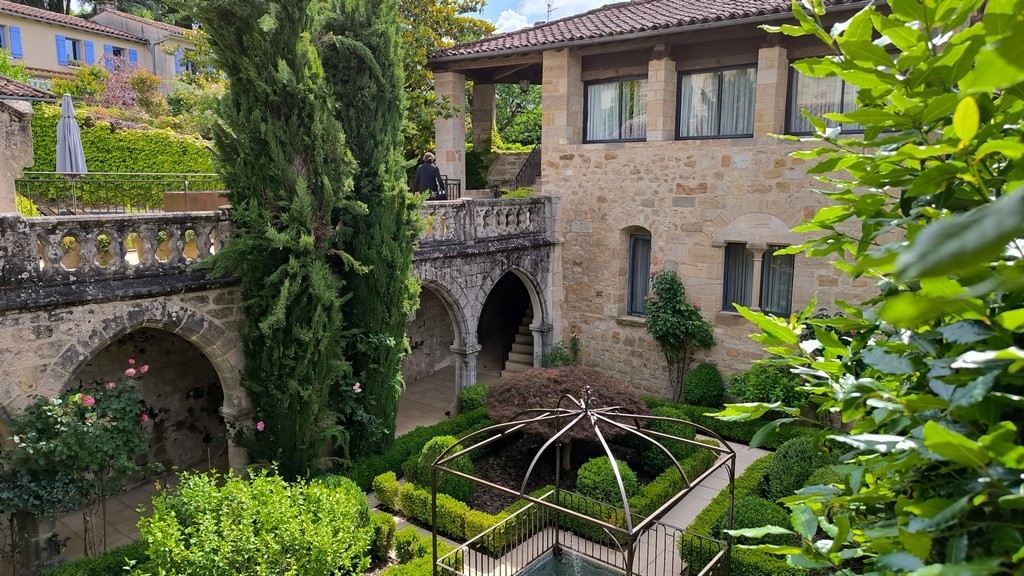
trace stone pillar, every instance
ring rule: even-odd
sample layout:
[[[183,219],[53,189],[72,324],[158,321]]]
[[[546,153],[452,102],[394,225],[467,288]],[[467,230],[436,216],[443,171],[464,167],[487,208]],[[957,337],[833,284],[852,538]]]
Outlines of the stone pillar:
[[[225,424],[228,431],[227,439],[228,445],[228,457],[229,467],[237,474],[241,476],[245,476],[249,462],[247,451],[242,447],[236,444],[234,437],[234,432],[244,426],[251,427],[253,424],[252,420],[254,415],[251,409],[242,410],[236,411],[226,406],[222,406],[219,411],[225,421]]]
[[[759,49],[758,56],[757,80],[755,104],[754,127],[754,137],[763,137],[770,133],[782,134],[785,130],[786,107],[789,64],[786,49],[780,46],[772,46]]]
[[[580,53],[566,49],[545,51],[543,55],[542,119],[542,150],[545,155],[557,146],[582,143],[584,93],[581,75],[582,66]]]
[[[750,309],[754,311],[760,311],[760,295],[763,255],[767,248],[766,244],[748,243],[746,248],[751,251],[753,256],[753,267],[751,293]]]
[[[30,102],[14,100],[2,100],[0,104],[0,214],[18,214],[15,199],[15,180],[21,176],[22,169],[33,165],[33,144],[31,130],[33,112]]]
[[[438,104],[452,107],[453,114],[449,117],[439,116],[435,118],[435,149],[436,163],[442,175],[450,179],[459,179],[462,191],[466,190],[465,161],[465,75],[453,72],[439,72],[434,74],[434,85]]]
[[[553,327],[550,323],[543,323],[539,324],[531,324],[530,327],[533,337],[533,367],[543,367],[543,355],[549,352],[553,349],[554,343],[552,339]]]
[[[472,102],[472,138],[474,150],[483,153],[490,152],[492,148],[492,133],[495,123],[495,86],[491,84],[478,84],[473,85]]]
[[[478,343],[474,342],[467,342],[465,346],[453,345],[450,348],[451,352],[455,354],[455,387],[456,387],[452,405],[449,410],[454,415],[458,409],[458,400],[457,396],[460,391],[475,384],[477,380],[477,361],[479,352],[481,348]]]
[[[646,141],[671,141],[675,139],[676,131],[676,120],[677,104],[676,100],[677,86],[677,74],[674,61],[662,45],[655,49],[653,59],[649,62],[646,118]]]

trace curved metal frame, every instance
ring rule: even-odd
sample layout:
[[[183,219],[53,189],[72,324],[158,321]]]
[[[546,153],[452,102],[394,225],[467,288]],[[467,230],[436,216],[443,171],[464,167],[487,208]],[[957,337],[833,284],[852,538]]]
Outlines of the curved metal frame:
[[[732,528],[736,463],[736,453],[720,435],[699,424],[675,418],[625,413],[622,406],[594,407],[594,390],[587,385],[579,399],[567,394],[561,395],[556,408],[523,410],[507,422],[492,425],[466,435],[441,453],[432,465],[432,521],[434,574],[437,575],[437,480],[439,471],[467,479],[479,485],[512,495],[552,510],[590,523],[603,529],[626,557],[627,574],[632,574],[632,558],[638,538],[703,481],[723,466],[728,471],[730,500],[728,527]],[[589,422],[611,465],[624,506],[625,529],[559,505],[557,494],[561,489],[561,450],[556,450],[555,502],[533,497],[526,493],[526,487],[535,467],[545,450],[556,444],[580,421]],[[635,523],[614,454],[600,429],[601,424],[638,436],[657,446],[671,461],[682,477],[685,487],[657,509]],[[528,467],[518,491],[448,467],[452,461],[532,425],[553,421],[559,428],[537,451]],[[714,452],[719,456],[709,469],[691,480],[671,452],[659,439],[685,443]],[[671,434],[645,429],[640,424],[656,421],[677,423],[693,427],[699,434],[718,441],[719,447]],[[619,536],[630,543],[630,551],[624,550]],[[454,450],[471,440],[475,442],[459,450]],[[574,408],[563,408],[562,403],[568,401]],[[569,423],[560,425],[565,418]]]

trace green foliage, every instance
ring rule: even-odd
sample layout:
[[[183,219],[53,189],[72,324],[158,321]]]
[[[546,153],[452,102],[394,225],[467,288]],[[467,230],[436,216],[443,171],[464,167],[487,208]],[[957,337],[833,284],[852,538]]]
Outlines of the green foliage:
[[[749,369],[730,378],[729,394],[741,402],[757,402],[768,403],[779,402],[787,406],[801,406],[806,403],[807,395],[801,388],[802,383],[800,378],[789,372],[785,366],[762,363],[756,363]]]
[[[420,535],[412,525],[400,531],[396,536],[396,555],[400,564],[390,566],[382,572],[380,576],[430,576],[434,575],[433,554],[433,539],[431,535]],[[462,571],[463,563],[462,553],[458,553],[451,562],[445,561],[456,572]],[[452,547],[439,540],[437,546],[437,552],[439,558],[450,552]]]
[[[725,439],[768,449],[777,449],[786,441],[792,438],[802,436],[817,436],[823,429],[818,425],[787,425],[771,426],[774,433],[764,436],[759,443],[753,443],[756,436],[774,422],[761,418],[737,420],[722,420],[714,417],[716,408],[675,404],[670,401],[658,398],[646,398],[645,401],[652,410],[667,406],[675,409],[676,417],[710,429]]]
[[[497,156],[493,153],[484,153],[473,150],[468,150],[465,155],[466,183],[467,189],[485,189],[488,187],[487,176],[488,171]]]
[[[9,51],[0,48],[0,76],[6,77],[19,82],[26,83],[32,78],[31,74],[27,72],[24,64],[18,64],[13,62]]]
[[[571,334],[567,344],[560,342],[556,343],[551,352],[544,354],[542,358],[542,363],[544,367],[553,367],[579,365],[580,359],[580,338],[578,333]],[[511,193],[503,195],[503,198],[509,198]]]
[[[690,404],[699,406],[722,407],[724,399],[724,384],[722,376],[715,363],[701,363],[684,376],[682,387],[685,392],[686,399]]]
[[[30,217],[40,216],[40,213],[33,201],[17,193],[15,197],[15,202],[18,213],[23,216]]]
[[[425,444],[419,455],[410,461],[404,469],[406,480],[424,488],[430,488],[432,484],[432,477],[433,463],[441,453],[457,443],[457,438],[450,436],[438,436],[433,438]],[[452,475],[438,472],[438,491],[464,502],[470,498],[475,488],[475,484],[469,480]],[[462,456],[447,464],[452,469],[469,474],[474,474],[473,462],[468,456]],[[452,452],[460,451],[462,446],[457,446]]]
[[[427,536],[421,536],[415,526],[407,526],[395,534],[395,551],[398,562],[403,564],[417,558],[432,554],[432,538]]]
[[[813,318],[814,303],[791,319],[775,319],[743,311],[762,331],[755,337],[782,361],[799,370],[821,420],[849,433],[835,438],[852,448],[851,459],[838,469],[850,478],[841,489],[813,490],[786,498],[802,547],[784,551],[790,564],[830,571],[872,574],[1016,574],[1024,561],[1024,529],[1019,522],[1024,499],[1024,463],[1021,336],[1024,296],[1020,240],[1024,232],[1024,99],[1024,68],[1019,39],[1024,32],[1024,0],[945,2],[891,0],[888,7],[868,5],[844,23],[822,25],[824,7],[819,0],[793,5],[798,24],[777,29],[785,34],[818,37],[834,55],[797,62],[794,67],[811,76],[838,76],[859,89],[856,111],[826,115],[833,122],[860,122],[864,138],[848,138],[815,117],[816,136],[795,155],[816,161],[809,170],[828,182],[830,203],[797,230],[811,234],[801,249],[810,257],[842,258],[839,270],[879,285],[879,294],[859,307],[844,304],[841,317]],[[765,406],[736,406],[729,411],[730,418],[755,417]],[[798,337],[809,328],[816,338],[801,344]],[[787,407],[790,419],[802,418],[798,407]]]
[[[333,447],[340,460],[348,458],[350,431],[371,429],[374,424],[346,353],[353,344],[353,327],[342,306],[349,297],[363,303],[372,297],[350,290],[350,275],[367,270],[348,251],[348,243],[356,229],[363,229],[367,206],[352,195],[352,178],[357,168],[348,147],[340,120],[333,115],[340,104],[333,95],[319,50],[328,27],[324,19],[339,11],[330,1],[270,2],[254,5],[225,0],[192,1],[193,14],[207,34],[217,63],[231,85],[221,104],[221,121],[213,133],[222,161],[218,167],[230,191],[234,232],[231,242],[208,262],[217,274],[237,274],[247,325],[243,334],[245,364],[240,380],[253,403],[256,419],[266,423],[263,431],[244,430],[239,439],[255,460],[277,461],[280,473],[288,479],[307,476],[320,466],[324,447]],[[366,395],[379,394],[368,382]]]
[[[651,281],[651,294],[646,304],[646,328],[662,350],[668,365],[669,379],[669,388],[672,392],[674,401],[686,401],[682,380],[697,350],[711,348],[715,343],[713,329],[710,323],[701,316],[699,308],[691,305],[687,302],[683,285],[677,274],[670,270],[661,270],[654,274]]]
[[[382,505],[391,510],[396,512],[400,510],[401,506],[399,490],[401,486],[394,471],[387,471],[374,478],[372,485],[372,489]]]
[[[676,468],[673,466],[664,470],[652,481],[642,486],[636,495],[629,499],[630,509],[632,513],[645,516],[652,513],[676,495],[683,489],[687,487],[687,483]],[[693,479],[708,470],[714,463],[717,458],[715,453],[706,449],[697,449],[690,456],[678,461],[688,479]],[[702,439],[701,442],[710,445],[719,446],[714,440]]]
[[[418,304],[419,284],[412,274],[412,252],[421,227],[420,199],[407,193],[402,160],[404,142],[402,132],[406,102],[401,55],[398,0],[372,0],[365,2],[341,2],[327,20],[324,31],[328,34],[322,56],[325,78],[333,93],[338,118],[357,168],[353,177],[353,198],[361,204],[362,216],[353,220],[343,248],[360,266],[345,266],[341,272],[352,296],[342,304],[341,313],[356,332],[344,350],[344,358],[352,364],[351,380],[361,384],[363,392],[357,399],[344,392],[331,397],[331,408],[344,416],[350,432],[362,439],[353,450],[380,451],[393,441],[399,393],[402,388],[401,362],[409,347],[405,331],[407,319]]]
[[[383,472],[390,471],[397,474],[402,472],[403,463],[411,456],[419,453],[425,443],[435,436],[446,435],[461,437],[471,432],[492,424],[485,409],[476,409],[428,426],[420,426],[396,439],[389,449],[380,454],[361,457],[354,460],[344,475],[354,480],[361,489],[368,490],[375,478]]]
[[[541,87],[537,85],[531,85],[524,93],[517,84],[496,84],[495,89],[496,126],[501,141],[505,144],[502,149],[509,149],[513,146],[523,147],[527,150],[540,143],[541,131]]]
[[[486,385],[480,383],[461,389],[458,394],[458,402],[459,410],[463,413],[476,410],[484,407],[483,399],[486,391]]]
[[[372,536],[370,550],[371,561],[375,564],[386,562],[394,545],[396,529],[396,522],[394,517],[389,513],[373,511],[371,515],[371,522]]]
[[[133,564],[143,564],[148,561],[147,545],[142,539],[129,544],[112,549],[97,556],[79,558],[66,563],[57,568],[42,572],[43,576],[111,576],[124,573],[123,568]]]
[[[789,527],[789,516],[786,510],[777,504],[764,498],[753,495],[747,495],[735,501],[733,523],[731,529],[757,528],[770,525],[785,528]],[[728,514],[724,514],[718,519],[712,534],[717,538],[725,540],[727,537],[724,531],[730,529],[728,523]],[[778,534],[764,538],[761,542],[778,545],[792,545],[795,541],[792,535]],[[744,537],[738,537],[735,542],[739,544],[746,544],[751,541]]]
[[[671,459],[657,446],[650,442],[641,440],[640,462],[646,471],[653,474],[657,474],[674,465]],[[658,421],[652,421],[649,427],[650,431],[670,434],[682,438],[693,440],[696,435],[696,430],[691,426],[676,422]],[[677,461],[683,460],[699,449],[683,442],[655,438],[670,451]],[[651,410],[654,416],[682,419],[683,414],[671,407],[658,407]]]
[[[500,196],[505,199],[526,198],[530,198],[534,197],[533,186],[524,186],[503,194]],[[556,347],[560,345],[562,343],[557,343]]]
[[[75,101],[79,101],[94,105],[99,104],[106,90],[106,83],[110,73],[101,65],[93,65],[91,66],[81,66],[76,69],[73,80],[55,79],[52,84],[51,89],[55,94],[70,94]]]
[[[593,458],[582,465],[577,473],[576,491],[582,495],[600,502],[615,505],[621,507],[623,501],[618,482],[608,458],[603,456]],[[616,460],[617,467],[627,499],[636,494],[639,489],[639,483],[636,475],[624,461]]]
[[[826,486],[833,485],[845,485],[848,481],[846,475],[836,470],[831,466],[824,466],[815,470],[810,476],[805,483],[806,486],[815,486],[822,485]]]
[[[780,499],[791,494],[805,484],[813,472],[820,467],[834,464],[836,459],[834,455],[823,452],[817,444],[816,439],[808,436],[792,438],[784,443],[777,451],[768,475],[768,482],[764,496],[773,501]]]
[[[224,478],[214,475],[184,473],[175,490],[154,497],[152,517],[140,520],[141,538],[147,543],[150,562],[135,569],[132,574],[217,576],[285,574],[324,575],[362,574],[369,564],[369,553],[374,530],[371,526],[369,506],[365,495],[350,481],[343,479],[330,487],[319,481],[289,484],[279,477],[257,471],[248,481],[232,474]]]

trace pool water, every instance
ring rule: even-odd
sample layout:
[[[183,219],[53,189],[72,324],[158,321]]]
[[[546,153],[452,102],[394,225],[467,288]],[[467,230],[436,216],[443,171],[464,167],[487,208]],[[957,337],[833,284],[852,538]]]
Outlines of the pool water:
[[[613,568],[605,566],[568,551],[564,551],[559,557],[550,553],[532,563],[521,572],[519,576],[622,576],[622,572]]]

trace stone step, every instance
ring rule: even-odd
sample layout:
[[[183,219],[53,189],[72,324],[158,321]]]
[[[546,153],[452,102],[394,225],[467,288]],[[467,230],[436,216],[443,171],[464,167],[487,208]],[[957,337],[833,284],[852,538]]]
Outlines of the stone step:
[[[533,350],[532,344],[518,343],[514,343],[511,350],[512,353],[529,354],[532,356]]]
[[[502,372],[503,376],[506,373],[521,373],[533,368],[532,364],[523,364],[512,362],[507,362],[505,368]]]
[[[514,351],[510,353],[508,359],[507,363],[520,363],[527,364],[532,366],[533,362],[533,357],[532,348],[527,352],[518,352]]]
[[[533,337],[532,332],[528,331],[527,333],[517,333],[515,339],[515,343],[519,343],[528,344],[532,346],[533,342]]]

